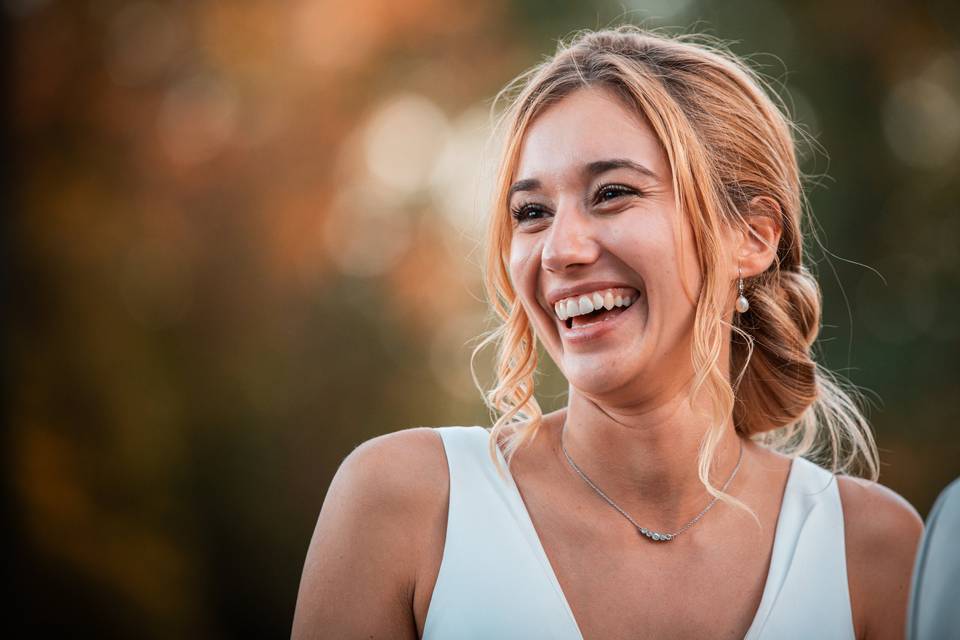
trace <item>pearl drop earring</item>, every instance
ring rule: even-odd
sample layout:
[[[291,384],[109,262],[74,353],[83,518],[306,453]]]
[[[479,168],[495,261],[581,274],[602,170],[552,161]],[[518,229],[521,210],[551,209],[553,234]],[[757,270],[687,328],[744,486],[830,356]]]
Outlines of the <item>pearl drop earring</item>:
[[[743,295],[744,285],[742,275],[739,264],[738,267],[738,276],[739,280],[738,285],[739,296],[736,301],[736,311],[742,314],[746,312],[749,308],[749,300]]]

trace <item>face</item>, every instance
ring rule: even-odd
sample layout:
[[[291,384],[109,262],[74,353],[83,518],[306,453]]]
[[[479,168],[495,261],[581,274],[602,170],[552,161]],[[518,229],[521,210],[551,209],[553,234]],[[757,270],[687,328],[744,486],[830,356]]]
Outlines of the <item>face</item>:
[[[626,108],[609,90],[591,87],[577,90],[538,115],[525,136],[509,202],[514,217],[509,266],[512,282],[539,338],[572,387],[592,397],[626,402],[677,389],[688,381],[691,373],[690,346],[696,302],[701,282],[691,227],[675,206],[669,162],[652,129],[642,116]],[[563,320],[568,312],[588,314]],[[601,310],[589,312],[600,301]]]

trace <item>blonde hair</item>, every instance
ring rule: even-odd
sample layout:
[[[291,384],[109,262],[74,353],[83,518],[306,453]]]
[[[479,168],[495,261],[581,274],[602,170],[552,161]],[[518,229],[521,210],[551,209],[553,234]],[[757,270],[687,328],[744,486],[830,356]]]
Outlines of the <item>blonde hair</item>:
[[[581,87],[600,87],[611,90],[629,107],[643,114],[663,147],[671,169],[677,209],[690,217],[703,280],[695,316],[692,358],[695,373],[691,400],[704,391],[715,423],[700,442],[699,477],[709,493],[753,513],[744,503],[710,485],[709,472],[726,418],[732,415],[736,433],[789,456],[804,456],[838,473],[849,473],[858,462],[867,468],[867,478],[878,479],[878,455],[870,427],[854,400],[857,390],[845,390],[837,377],[813,360],[811,350],[820,328],[821,288],[803,261],[802,217],[806,207],[792,133],[803,134],[792,122],[783,103],[759,76],[724,46],[701,35],[662,35],[629,24],[612,29],[580,32],[550,58],[517,77],[495,97],[494,110],[502,97],[514,93],[496,126],[505,134],[486,237],[484,285],[490,304],[502,323],[479,343],[472,356],[491,343],[497,344],[494,387],[483,394],[490,411],[502,413],[491,430],[490,455],[503,475],[496,450],[505,426],[518,427],[502,438],[508,467],[516,450],[536,437],[544,417],[533,391],[538,356],[531,324],[510,281],[508,266],[512,230],[507,194],[518,164],[521,142],[531,123],[546,107]],[[779,204],[782,234],[774,262],[766,272],[744,281],[750,309],[728,323],[736,287],[724,276],[722,232],[730,226],[746,229],[742,212],[755,196],[766,196]],[[732,382],[718,367],[724,326],[731,327],[730,367]]]

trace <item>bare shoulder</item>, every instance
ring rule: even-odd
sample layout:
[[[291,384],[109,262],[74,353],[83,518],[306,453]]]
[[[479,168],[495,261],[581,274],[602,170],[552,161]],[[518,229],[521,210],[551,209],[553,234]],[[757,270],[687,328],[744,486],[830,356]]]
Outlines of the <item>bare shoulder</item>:
[[[858,638],[902,638],[905,632],[906,614],[913,568],[919,544],[924,528],[923,520],[915,508],[898,493],[876,482],[838,475],[838,486],[843,509],[848,579]]]
[[[837,475],[841,500],[843,504],[845,524],[852,528],[858,540],[870,545],[885,545],[907,542],[913,539],[919,540],[923,532],[924,524],[922,518],[915,508],[903,497],[891,489],[881,484],[863,479]]]
[[[326,634],[330,637],[417,637],[412,605],[421,553],[424,547],[423,535],[418,527],[424,515],[445,499],[447,478],[446,463],[439,434],[429,428],[415,428],[381,435],[364,442],[349,453],[339,467],[327,491],[306,556],[294,618],[293,638],[311,638]]]
[[[358,514],[394,525],[407,523],[415,524],[423,509],[438,501],[438,495],[448,482],[444,449],[439,435],[434,429],[421,427],[388,433],[369,439],[352,450],[342,462],[331,483],[321,511],[322,519],[326,510]]]
[[[438,484],[447,482],[446,461],[442,442],[438,433],[432,428],[421,427],[392,432],[375,437],[360,444],[346,457],[337,473],[353,481],[354,487],[379,506],[400,505],[391,509],[405,513],[416,502],[433,497],[436,493]],[[338,479],[336,475],[330,489]]]

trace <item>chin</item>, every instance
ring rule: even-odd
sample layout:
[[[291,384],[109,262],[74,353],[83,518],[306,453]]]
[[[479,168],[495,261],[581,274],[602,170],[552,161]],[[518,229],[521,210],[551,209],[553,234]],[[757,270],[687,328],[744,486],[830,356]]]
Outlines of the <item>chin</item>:
[[[618,392],[637,380],[639,374],[634,366],[623,366],[622,360],[619,366],[604,359],[592,359],[580,357],[576,357],[577,363],[566,362],[562,372],[570,385],[586,395],[595,397],[607,395]]]

